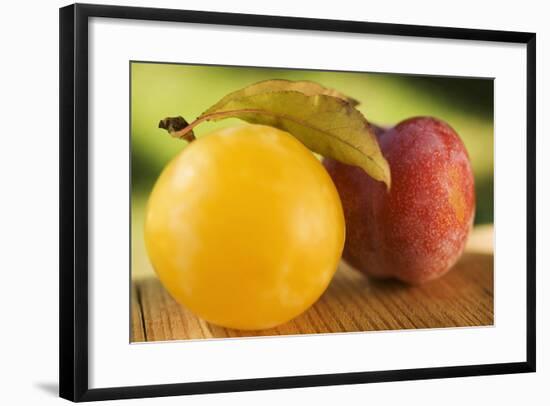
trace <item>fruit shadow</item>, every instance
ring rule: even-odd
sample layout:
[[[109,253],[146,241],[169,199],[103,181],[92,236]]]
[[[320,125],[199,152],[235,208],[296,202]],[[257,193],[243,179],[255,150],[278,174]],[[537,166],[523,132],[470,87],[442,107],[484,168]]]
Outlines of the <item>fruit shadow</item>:
[[[449,284],[454,285],[457,290],[479,281],[476,277],[480,273],[486,273],[490,271],[492,280],[494,254],[477,252],[465,252],[451,269],[441,277],[419,284],[409,284],[394,278],[376,278],[366,276],[347,264],[343,265],[354,272],[359,278],[355,281],[358,289],[362,288],[373,293],[388,294],[409,290],[410,291],[417,290],[421,291],[437,289],[437,286]]]

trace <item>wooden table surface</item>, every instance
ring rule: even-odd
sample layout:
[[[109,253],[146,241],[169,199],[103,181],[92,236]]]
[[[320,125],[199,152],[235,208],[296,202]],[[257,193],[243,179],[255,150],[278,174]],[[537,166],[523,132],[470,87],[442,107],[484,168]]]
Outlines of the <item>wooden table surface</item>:
[[[273,329],[257,331],[242,331],[224,328],[208,323],[174,301],[155,277],[135,280],[132,287],[132,342],[276,335],[286,335],[425,328],[484,326],[493,324],[493,280],[492,227],[485,226],[474,230],[464,254],[454,268],[441,278],[421,286],[413,287],[394,281],[376,281],[365,277],[342,262],[328,289],[310,309],[290,322]]]

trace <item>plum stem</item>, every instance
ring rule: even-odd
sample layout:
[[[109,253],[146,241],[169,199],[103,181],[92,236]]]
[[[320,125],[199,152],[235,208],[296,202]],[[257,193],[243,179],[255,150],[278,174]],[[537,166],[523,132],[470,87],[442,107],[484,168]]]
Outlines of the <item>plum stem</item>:
[[[179,117],[167,117],[161,120],[160,121],[158,127],[166,130],[173,136],[178,138],[182,138],[189,142],[192,142],[196,140],[194,133],[190,127],[189,123],[182,117],[178,116]]]

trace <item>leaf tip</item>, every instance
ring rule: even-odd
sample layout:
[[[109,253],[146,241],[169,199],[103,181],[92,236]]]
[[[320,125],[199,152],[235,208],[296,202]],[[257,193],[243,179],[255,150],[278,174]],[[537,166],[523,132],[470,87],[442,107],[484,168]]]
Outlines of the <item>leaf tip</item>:
[[[384,167],[384,176],[382,181],[383,181],[386,187],[386,191],[388,194],[391,190],[391,172],[390,167],[388,162],[384,159],[385,164]]]

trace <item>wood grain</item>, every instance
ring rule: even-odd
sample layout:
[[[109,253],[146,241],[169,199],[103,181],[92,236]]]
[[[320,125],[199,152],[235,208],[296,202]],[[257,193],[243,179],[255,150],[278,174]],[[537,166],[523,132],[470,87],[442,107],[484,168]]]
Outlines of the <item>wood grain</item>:
[[[476,247],[470,247],[451,271],[441,278],[421,286],[413,287],[394,281],[379,281],[368,279],[342,262],[328,289],[313,307],[290,322],[273,329],[257,331],[240,331],[216,326],[204,321],[174,301],[156,278],[139,279],[134,282],[132,298],[132,342],[277,335],[312,334],[404,329],[482,326],[493,325],[493,254],[485,252],[476,252]],[[493,237],[485,229],[483,241]]]
[[[137,284],[132,284],[131,293],[131,321],[130,338],[131,342],[147,341],[145,334],[145,330],[141,308],[141,301],[139,300],[138,289]]]

